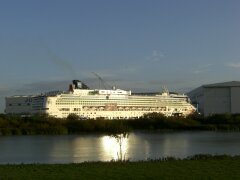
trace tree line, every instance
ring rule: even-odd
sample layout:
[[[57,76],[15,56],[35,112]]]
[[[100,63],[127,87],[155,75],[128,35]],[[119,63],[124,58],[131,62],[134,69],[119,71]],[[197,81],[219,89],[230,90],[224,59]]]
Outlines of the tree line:
[[[233,115],[229,114],[215,115],[204,117],[198,114],[193,114],[186,117],[167,117],[161,114],[157,113],[149,113],[137,119],[119,120],[106,120],[101,118],[96,120],[90,119],[80,119],[77,115],[71,114],[66,118],[57,118],[41,114],[32,116],[30,117],[12,116],[4,114],[0,114],[0,135],[33,135],[44,134],[48,135],[90,133],[104,133],[111,134],[124,132],[128,132],[132,130],[148,130],[152,131],[161,130],[218,130],[240,131],[240,114],[235,114]]]

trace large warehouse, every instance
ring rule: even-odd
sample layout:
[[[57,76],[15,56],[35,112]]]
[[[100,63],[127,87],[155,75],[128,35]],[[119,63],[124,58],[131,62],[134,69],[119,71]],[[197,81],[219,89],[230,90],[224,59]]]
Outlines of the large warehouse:
[[[208,116],[214,114],[219,114],[228,113],[235,114],[240,113],[240,82],[238,81],[230,81],[232,82],[227,82],[212,84],[204,85],[195,89],[188,93],[188,95],[190,98],[192,102],[197,108],[199,112],[205,116]]]

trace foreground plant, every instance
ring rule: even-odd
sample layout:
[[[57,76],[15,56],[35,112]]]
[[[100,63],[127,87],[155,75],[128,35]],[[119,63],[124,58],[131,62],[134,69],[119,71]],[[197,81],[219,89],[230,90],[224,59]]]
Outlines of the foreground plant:
[[[117,152],[117,157],[118,157],[117,161],[122,161],[120,162],[126,161],[125,155],[127,154],[124,152],[123,151],[123,142],[127,140],[129,136],[130,130],[127,125],[124,124],[122,120],[118,121],[117,122],[119,123],[115,123],[113,127],[112,125],[111,131],[109,131],[109,136],[114,138],[116,141],[119,147],[119,152]]]

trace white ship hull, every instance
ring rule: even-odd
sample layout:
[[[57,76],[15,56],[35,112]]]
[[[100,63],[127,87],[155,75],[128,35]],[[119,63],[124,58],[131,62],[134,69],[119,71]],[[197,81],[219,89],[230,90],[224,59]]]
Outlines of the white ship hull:
[[[108,90],[95,89],[95,90],[71,87],[69,91],[64,93],[49,93],[44,95],[32,96],[14,96],[6,98],[6,114],[13,114],[30,115],[38,113],[45,113],[51,116],[62,118],[66,118],[70,114],[75,114],[83,118],[89,118],[96,119],[100,118],[111,119],[119,119],[138,118],[144,115],[144,114],[154,112],[161,113],[167,116],[179,115],[186,116],[194,112],[195,108],[190,104],[187,96],[183,95],[172,95],[167,93],[160,95],[154,95],[150,96],[146,95],[131,95],[131,91],[126,91],[118,89]]]

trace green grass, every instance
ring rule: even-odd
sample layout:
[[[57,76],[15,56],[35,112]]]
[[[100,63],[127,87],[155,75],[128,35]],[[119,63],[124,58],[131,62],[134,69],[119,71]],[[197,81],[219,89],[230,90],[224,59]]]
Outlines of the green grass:
[[[109,179],[113,180],[117,179],[121,180],[130,179],[191,179],[215,179],[219,180],[224,179],[240,179],[240,157],[232,158],[227,157],[223,158],[213,158],[206,158],[191,160],[184,159],[184,160],[149,161],[143,162],[90,162],[75,164],[31,164],[9,165],[0,165],[0,179],[70,179],[98,179],[96,180],[102,179],[106,180]]]

